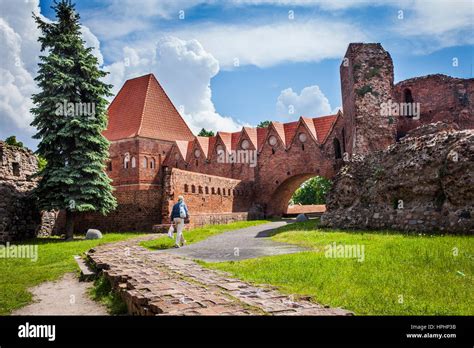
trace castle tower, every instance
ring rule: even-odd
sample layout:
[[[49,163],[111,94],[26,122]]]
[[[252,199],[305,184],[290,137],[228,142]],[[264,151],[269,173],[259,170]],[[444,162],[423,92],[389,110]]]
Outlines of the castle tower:
[[[391,99],[394,80],[393,63],[389,53],[378,43],[351,43],[348,48],[340,67],[341,84],[344,120],[344,146],[348,154],[365,154],[375,151],[384,149],[396,141],[396,120],[392,117],[382,115],[381,109],[386,102]]]

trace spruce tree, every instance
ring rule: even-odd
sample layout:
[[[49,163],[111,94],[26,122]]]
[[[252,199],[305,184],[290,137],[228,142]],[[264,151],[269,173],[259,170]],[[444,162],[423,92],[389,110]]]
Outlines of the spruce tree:
[[[100,70],[97,59],[91,52],[93,48],[86,48],[81,36],[79,16],[70,0],[61,0],[52,7],[55,11],[57,20],[51,23],[43,21],[39,16],[32,15],[43,35],[39,38],[41,50],[47,54],[40,57],[38,76],[35,79],[41,91],[32,97],[35,106],[31,111],[35,117],[31,125],[38,128],[34,138],[40,139],[37,153],[45,159],[48,165],[40,172],[41,179],[36,190],[40,208],[46,210],[58,209],[66,211],[66,240],[73,239],[74,221],[81,212],[97,211],[105,215],[116,207],[116,201],[112,193],[111,181],[104,171],[110,143],[103,137],[102,132],[107,126],[107,103],[106,97],[111,95],[112,86],[100,81],[107,73]]]

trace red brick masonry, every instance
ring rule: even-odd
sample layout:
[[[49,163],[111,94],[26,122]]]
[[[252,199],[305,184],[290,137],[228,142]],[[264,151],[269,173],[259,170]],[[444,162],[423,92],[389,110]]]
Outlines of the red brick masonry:
[[[207,269],[190,260],[181,258],[170,254],[152,252],[136,244],[141,241],[154,239],[156,236],[151,235],[126,241],[103,245],[90,250],[88,254],[88,260],[103,273],[126,302],[129,314],[136,315],[293,315],[350,315],[354,313],[338,308],[329,308],[310,301],[306,298],[296,298],[282,294],[271,287],[257,287],[230,277],[227,273]]]

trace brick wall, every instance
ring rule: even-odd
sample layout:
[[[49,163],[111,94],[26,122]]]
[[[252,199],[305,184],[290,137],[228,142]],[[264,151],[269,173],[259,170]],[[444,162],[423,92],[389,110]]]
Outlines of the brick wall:
[[[395,142],[396,130],[394,120],[381,116],[381,104],[391,99],[393,86],[393,63],[389,53],[379,44],[350,43],[340,68],[341,87],[344,116],[346,123],[345,127],[347,140],[347,150],[349,154],[366,154],[378,150],[384,149]]]
[[[237,219],[247,219],[252,200],[253,188],[253,183],[239,180],[186,171],[176,168],[166,169],[163,180],[164,186],[163,203],[162,210],[163,222],[168,223],[172,207],[179,195],[183,196],[188,207],[194,225],[200,225],[210,223],[219,223]]]
[[[414,103],[420,103],[420,119],[418,120],[408,117],[397,117],[397,137],[399,138],[405,135],[409,131],[421,125],[439,121],[456,123],[462,129],[470,129],[474,128],[474,119],[473,115],[474,99],[474,79],[465,79],[455,78],[439,74],[407,79],[396,84],[393,91],[393,100],[399,103],[405,102],[405,92],[408,91],[411,95]]]
[[[161,189],[152,189],[150,190],[135,190],[115,191],[113,195],[117,198],[118,205],[117,209],[106,216],[104,216],[99,213],[89,213],[81,214],[80,218],[76,219],[76,224],[77,232],[82,233],[86,232],[90,228],[96,228],[102,231],[107,232],[133,231],[150,232],[153,225],[161,222]]]

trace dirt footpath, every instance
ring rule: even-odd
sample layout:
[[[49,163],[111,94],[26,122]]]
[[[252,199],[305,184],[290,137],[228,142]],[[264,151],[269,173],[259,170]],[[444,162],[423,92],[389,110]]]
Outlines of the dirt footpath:
[[[45,282],[29,290],[33,295],[34,302],[18,310],[12,312],[12,315],[108,315],[106,308],[102,305],[92,300],[88,295],[88,289],[94,284],[91,282],[79,282],[78,278],[72,273],[67,273],[64,277],[54,282]]]

